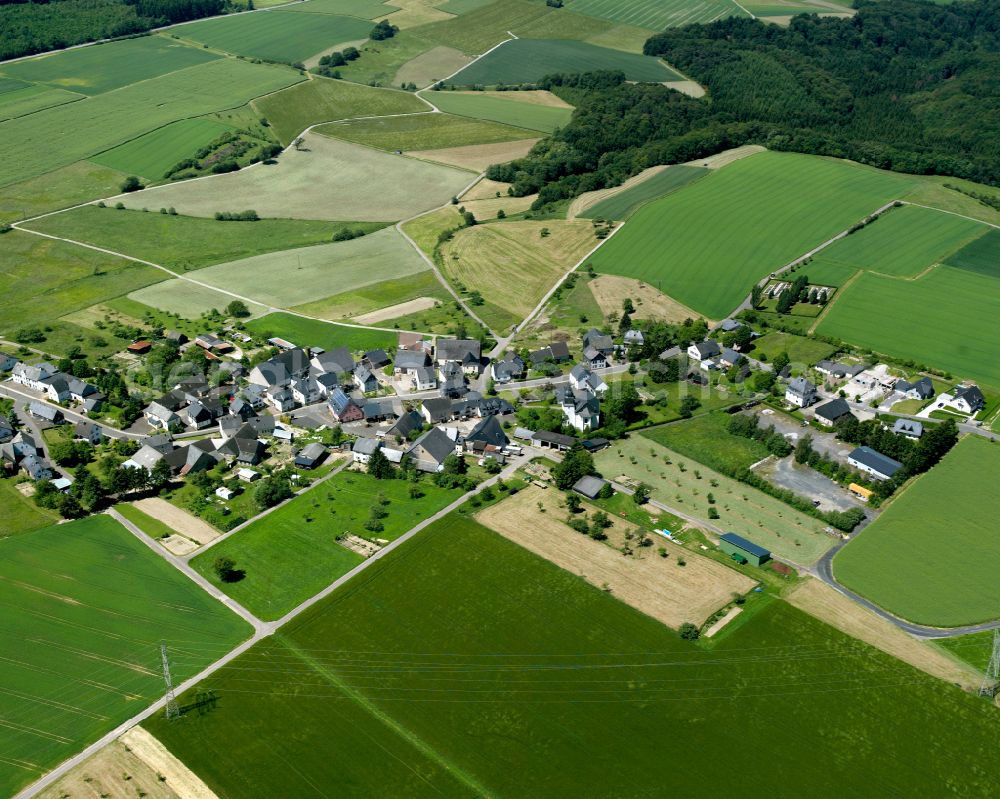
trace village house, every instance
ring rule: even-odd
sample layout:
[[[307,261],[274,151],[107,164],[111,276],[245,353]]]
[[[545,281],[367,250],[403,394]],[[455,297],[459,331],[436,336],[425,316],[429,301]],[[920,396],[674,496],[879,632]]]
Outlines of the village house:
[[[428,424],[435,424],[452,419],[452,399],[445,397],[434,397],[423,400],[421,404],[421,414]]]
[[[362,362],[370,369],[374,371],[385,368],[386,366],[390,365],[391,361],[387,353],[383,348],[371,350],[365,352],[362,358]]]
[[[294,396],[291,390],[285,386],[275,385],[268,388],[265,394],[266,401],[276,410],[280,413],[282,413],[292,410],[296,404]]]
[[[963,414],[970,415],[976,413],[985,406],[985,398],[978,386],[974,385],[959,386],[952,392],[950,400],[946,400],[945,404],[949,407]]]
[[[814,417],[817,422],[827,427],[832,427],[839,421],[847,417],[854,417],[847,402],[841,398],[837,398],[817,407],[814,412]]]
[[[478,340],[458,339],[439,339],[437,343],[435,357],[436,364],[441,368],[448,364],[457,364],[465,374],[479,375],[481,363],[481,344]]]
[[[426,472],[440,472],[447,457],[455,452],[455,444],[449,436],[439,428],[435,427],[420,435],[406,453],[418,470]]]
[[[491,376],[495,382],[503,384],[522,377],[525,371],[525,365],[522,359],[518,355],[508,354],[502,360],[494,361],[491,365]]]
[[[438,386],[438,382],[435,370],[429,366],[423,366],[416,369],[412,372],[413,387],[418,391],[435,390]]]
[[[381,443],[378,439],[372,438],[357,438],[353,444],[352,448],[353,462],[361,464],[367,464],[374,452],[381,447]]]
[[[62,411],[58,408],[42,402],[32,401],[29,406],[29,413],[36,418],[54,425],[60,424],[65,420]]]
[[[923,426],[921,422],[901,418],[896,419],[892,429],[893,433],[914,439],[918,439],[922,436],[923,430]]]
[[[508,445],[509,440],[496,416],[492,415],[483,418],[465,437],[464,444],[466,451],[482,454],[493,451],[499,451]]]
[[[360,406],[349,397],[340,389],[336,389],[329,394],[328,403],[331,411],[334,417],[338,422],[345,423],[349,422],[360,421],[364,419],[364,413]]]
[[[58,372],[55,366],[46,362],[30,365],[20,362],[12,367],[11,380],[16,383],[36,391],[46,391],[47,387],[44,382]]]
[[[294,379],[305,377],[309,374],[310,366],[308,355],[305,351],[299,348],[292,349],[282,352],[268,360],[256,365],[250,372],[247,378],[249,383],[267,388],[276,386],[281,387],[287,386]]]
[[[430,364],[430,360],[426,351],[420,349],[418,350],[399,350],[396,352],[393,366],[394,375],[398,377],[403,375],[412,376],[417,370],[427,368]]]
[[[529,353],[529,359],[533,368],[537,369],[547,362],[560,363],[570,360],[571,356],[567,342],[557,341],[552,343],[546,347],[540,349]]]
[[[818,396],[816,387],[809,381],[802,377],[797,377],[790,381],[786,387],[784,400],[795,407],[804,408],[809,406],[816,402]]]
[[[14,428],[11,422],[7,417],[0,415],[0,445],[11,441],[15,434]]]
[[[935,394],[935,390],[932,382],[929,377],[923,377],[912,383],[905,380],[901,380],[897,381],[893,390],[903,395],[908,399],[925,400],[931,399]]]
[[[569,425],[577,430],[584,431],[594,429],[600,426],[601,413],[599,398],[587,391],[575,391],[570,387],[565,387],[558,392],[559,403]]]
[[[601,378],[590,371],[587,367],[582,364],[576,364],[569,373],[569,382],[571,387],[575,390],[589,392],[594,394],[599,397],[603,397],[608,390],[608,386]]]
[[[14,366],[20,363],[19,359],[7,353],[0,351],[0,372],[7,372],[12,370]]]
[[[713,340],[707,339],[703,341],[691,343],[687,349],[687,354],[690,359],[701,364],[707,363],[721,355],[721,349],[719,344]]]
[[[303,448],[295,455],[294,462],[297,467],[309,469],[315,468],[322,462],[326,455],[327,451],[323,444],[318,442],[313,442]]]
[[[174,411],[157,401],[153,401],[144,409],[144,416],[150,427],[154,428],[171,429],[179,427],[182,423],[180,418]]]
[[[311,377],[304,377],[292,380],[289,386],[294,402],[299,405],[308,405],[321,401],[324,395],[324,390],[320,383],[315,379]]]
[[[379,384],[377,378],[369,368],[363,364],[358,364],[354,371],[353,376],[354,383],[362,393],[370,393],[378,390]]]

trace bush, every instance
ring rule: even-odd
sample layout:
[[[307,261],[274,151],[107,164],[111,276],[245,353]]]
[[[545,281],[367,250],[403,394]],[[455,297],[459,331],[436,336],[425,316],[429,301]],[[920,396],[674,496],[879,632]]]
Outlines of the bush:
[[[213,215],[216,221],[259,221],[259,216],[255,210],[247,210],[240,212],[217,212]]]
[[[120,187],[121,192],[126,193],[131,193],[142,189],[145,187],[137,176],[128,176],[123,182]]]
[[[689,622],[685,622],[678,629],[679,636],[683,639],[688,640],[697,640],[700,636],[700,632],[697,626]]]

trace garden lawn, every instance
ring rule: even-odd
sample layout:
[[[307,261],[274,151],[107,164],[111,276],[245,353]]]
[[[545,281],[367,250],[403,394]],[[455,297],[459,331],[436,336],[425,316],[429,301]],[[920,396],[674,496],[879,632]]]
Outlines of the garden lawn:
[[[980,237],[974,240],[957,252],[944,259],[949,266],[993,277],[1000,278],[1000,230],[993,228]]]
[[[391,151],[423,150],[521,140],[537,136],[536,132],[503,124],[447,114],[429,113],[428,114],[353,121],[323,125],[316,128],[316,132],[328,136]]]
[[[1000,584],[995,577],[1000,564],[1000,529],[995,522],[1000,511],[1000,496],[995,489],[1000,466],[1000,446],[972,434],[964,439],[937,465],[903,491],[875,521],[838,553],[833,562],[834,576],[846,586],[897,615],[917,623],[945,627],[971,624],[1000,618]]]
[[[574,110],[570,108],[545,106],[534,103],[518,101],[516,92],[509,93],[510,97],[487,96],[474,92],[435,91],[427,93],[428,100],[443,111],[452,114],[497,122],[521,128],[549,133],[568,124]]]
[[[446,81],[451,86],[489,86],[534,83],[548,75],[584,72],[598,70],[623,71],[627,80],[639,82],[663,82],[681,79],[678,75],[657,58],[634,54],[573,40],[517,39],[506,42]]]
[[[331,14],[295,14],[280,10],[261,13],[231,15],[202,20],[169,29],[169,33],[235,54],[279,62],[300,62],[337,44],[367,38],[373,26],[368,20]]]
[[[10,536],[28,532],[56,523],[60,518],[57,513],[37,506],[32,497],[26,497],[20,492],[12,479],[0,479],[0,506],[3,510],[0,520],[0,539]]]
[[[616,480],[621,474],[650,486],[653,498],[724,530],[733,531],[785,558],[804,565],[813,563],[834,544],[834,539],[823,532],[824,523],[800,512],[763,492],[718,473],[645,437],[633,438],[615,443],[595,456],[596,467],[606,479]],[[718,511],[720,519],[708,521],[708,510],[712,506]],[[713,493],[715,503],[709,503],[706,496]]]
[[[175,122],[92,157],[91,161],[125,173],[140,176],[153,181],[161,180],[168,171],[182,160],[193,157],[198,150],[233,128],[208,119],[198,118]]]
[[[0,541],[0,675],[4,693],[3,723],[0,727],[0,793],[9,797],[164,694],[159,641],[167,642],[175,685],[189,678],[251,634],[249,626],[108,516],[99,515]]]
[[[280,313],[272,313],[247,323],[247,329],[258,334],[265,334],[269,337],[282,337],[300,346],[321,347],[328,350],[340,346],[345,346],[354,352],[364,351],[379,348],[387,348],[391,351],[396,345],[398,335],[385,331],[343,326],[331,323]]]
[[[439,488],[426,479],[420,483],[422,497],[410,498],[410,483],[405,480],[378,480],[364,473],[346,471],[338,474],[214,546],[191,561],[193,567],[262,619],[277,619],[361,562],[365,558],[338,543],[337,536],[351,534],[364,538],[394,540],[416,524],[461,496],[461,490]],[[237,583],[221,582],[212,567],[216,558],[230,556],[247,575]],[[383,507],[387,515],[382,521],[384,529],[370,532],[364,526],[380,495],[388,502]]]
[[[707,174],[709,170],[699,167],[680,165],[674,165],[633,186],[597,203],[578,215],[582,217],[592,219],[621,220],[627,219],[640,207],[650,201],[678,189]]]
[[[49,87],[36,85],[13,91],[0,94],[0,121],[32,113],[50,107],[82,99],[85,95]]]
[[[949,371],[962,377],[980,381],[995,389],[1000,388],[1000,360],[995,357],[996,320],[1000,317],[1000,279],[946,266],[939,266],[916,281],[902,281],[867,273],[839,292],[818,325],[817,334],[830,336],[889,355]]]
[[[451,516],[433,526],[204,682],[220,700],[209,713],[189,713],[177,724],[156,716],[145,725],[219,796],[311,796],[317,790],[355,796],[524,796],[526,784],[536,796],[734,796],[746,793],[747,778],[765,757],[769,768],[818,797],[871,794],[873,778],[884,795],[993,796],[994,773],[976,766],[1000,730],[997,714],[988,704],[928,676],[778,601],[765,602],[709,645],[683,641],[672,630],[473,522]],[[636,741],[684,741],[685,767],[651,767],[649,748]]]
[[[741,159],[666,197],[647,204],[635,213],[628,224],[590,259],[597,271],[637,278],[661,289],[688,307],[716,320],[725,317],[745,298],[756,281],[838,233],[914,185],[912,178],[865,168],[849,163],[800,154],[765,152]],[[666,250],[672,255],[668,260],[661,256]]]
[[[761,442],[728,433],[728,422],[734,416],[723,412],[714,412],[666,425],[641,431],[643,436],[678,453],[721,471],[746,469],[769,455],[767,447]]]
[[[573,0],[571,7],[576,12],[630,25],[659,30],[695,23],[708,23],[718,19],[730,16],[745,17],[749,16],[737,5],[725,0]]]
[[[313,76],[309,81],[260,98],[252,104],[268,122],[282,143],[287,146],[308,127],[312,125],[363,116],[381,116],[393,114],[422,113],[429,110],[426,104],[410,93],[396,90],[375,88]]]
[[[262,219],[255,222],[236,222],[157,213],[88,205],[31,222],[31,229],[99,246],[166,266],[178,271],[185,271],[265,253],[328,243],[335,232],[347,228],[373,232],[383,227],[382,223],[347,223],[284,219]]]
[[[767,361],[773,361],[776,356],[783,352],[787,353],[792,364],[797,367],[810,366],[828,357],[836,351],[836,347],[825,342],[803,336],[771,330],[753,342],[753,349],[748,353],[750,357],[761,360],[763,355]]]
[[[0,74],[90,95],[96,95],[220,58],[218,54],[184,44],[165,37],[152,35],[122,40],[50,53],[34,58],[0,65]]]

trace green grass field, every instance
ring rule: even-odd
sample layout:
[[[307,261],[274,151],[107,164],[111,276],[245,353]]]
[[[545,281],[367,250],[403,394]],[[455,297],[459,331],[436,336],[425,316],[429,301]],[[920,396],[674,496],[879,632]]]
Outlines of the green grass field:
[[[981,381],[994,388],[1000,388],[1000,362],[994,355],[995,320],[1000,317],[1000,279],[942,265],[915,281],[903,281],[867,273],[839,293],[820,322],[816,332],[901,358],[909,359]]]
[[[430,113],[426,114],[379,119],[351,121],[318,126],[316,133],[390,151],[425,150],[510,141],[536,137],[536,132],[503,124],[447,114]]]
[[[996,785],[991,771],[977,768],[984,747],[1000,730],[993,708],[821,623],[780,601],[765,602],[710,649],[680,640],[677,634],[605,593],[468,520],[449,516],[204,683],[220,697],[215,709],[172,724],[158,717],[146,726],[221,797],[320,795],[315,786],[339,795],[523,797],[527,791],[536,796],[733,796],[747,793],[747,778],[766,761],[768,770],[818,796],[869,795],[874,780],[884,795],[992,796]],[[684,767],[651,767],[649,747],[636,742],[684,742]],[[798,789],[769,786],[770,794],[790,795]]]
[[[572,0],[569,6],[573,11],[621,23],[658,30],[695,23],[706,23],[729,16],[748,17],[735,3],[724,0]]]
[[[446,113],[492,121],[527,129],[549,133],[567,124],[572,116],[572,108],[552,107],[518,101],[516,92],[511,92],[509,97],[485,96],[474,93],[462,93],[445,91],[426,92],[427,99]]]
[[[130,503],[119,503],[114,506],[115,510],[135,525],[148,536],[155,539],[166,537],[176,533],[171,527],[159,519],[150,516]]]
[[[451,303],[452,299],[430,269],[398,278],[382,281],[295,306],[292,310],[309,315],[331,320],[345,319],[422,297],[437,298],[446,303]],[[453,317],[459,315],[451,304],[447,313]],[[386,323],[378,323],[384,327],[391,327]]]
[[[0,94],[0,121],[26,115],[47,108],[71,102],[82,99],[85,95],[60,89],[39,85],[35,85]]]
[[[377,0],[309,0],[309,2],[294,4],[283,10],[307,13],[342,15],[371,20],[390,13],[398,9],[394,5],[382,3]]]
[[[107,516],[96,516],[0,541],[0,650],[0,675],[4,696],[3,724],[0,728],[0,792],[7,797],[162,695],[159,642],[165,640],[173,657],[173,678],[179,684],[248,636],[251,628]]]
[[[271,620],[278,618],[362,561],[363,557],[338,543],[337,536],[351,534],[361,537],[394,540],[417,523],[462,496],[459,489],[441,489],[425,479],[419,486],[424,495],[415,499],[410,497],[410,482],[403,480],[377,480],[364,473],[342,472],[191,560],[193,567],[261,618]],[[220,556],[230,556],[247,575],[242,581],[228,584],[220,582],[211,565]],[[381,500],[386,500],[382,531],[370,532],[364,528],[371,508]]]
[[[857,268],[843,263],[827,260],[822,254],[815,257],[802,268],[802,272],[808,276],[811,284],[839,287],[845,284],[852,276],[858,272]]]
[[[769,362],[782,352],[787,353],[794,368],[800,365],[813,365],[818,361],[828,357],[837,349],[833,346],[825,342],[793,334],[776,331],[770,331],[754,341],[754,348],[749,354],[752,358],[759,359],[764,355]]]
[[[834,539],[823,532],[825,524],[794,509],[769,495],[714,471],[709,467],[668,449],[645,437],[634,437],[626,441],[617,442],[595,456],[596,466],[604,477],[613,480],[622,474],[650,486],[653,498],[702,520],[708,520],[708,507],[714,507],[721,516],[711,524],[723,529],[735,531],[781,556],[802,564],[813,563],[834,544]],[[713,493],[716,503],[708,503],[708,493]]]
[[[159,213],[157,208],[147,212],[90,205],[40,219],[30,224],[31,229],[99,246],[166,266],[178,271],[185,271],[265,253],[328,243],[335,232],[344,228],[367,230],[373,232],[383,227],[383,223],[333,223],[307,220],[267,219],[243,223]]]
[[[128,174],[133,174],[154,181],[161,180],[167,171],[181,160],[193,157],[198,150],[232,128],[208,119],[199,118],[182,120],[170,124],[111,149],[91,157],[91,161]]]
[[[994,638],[994,630],[988,630],[982,632],[959,636],[937,639],[935,643],[963,661],[984,672],[987,668],[991,657]]]
[[[74,205],[104,196],[109,196],[117,192],[126,175],[86,161],[82,161],[27,180],[0,188],[0,224],[27,218]]]
[[[213,61],[149,79],[111,92],[0,123],[0,139],[7,142],[7,162],[0,184],[16,183],[104,151],[174,121],[240,105],[255,97],[298,82],[301,77],[291,69],[232,59],[218,59]],[[101,48],[84,48],[76,52]]]
[[[211,310],[221,311],[235,298],[224,293],[181,279],[169,279],[129,293],[127,298],[140,304],[188,319],[196,319],[202,314]],[[247,306],[253,316],[259,316],[268,312],[268,307],[248,302]]]
[[[285,338],[300,346],[322,347],[327,350],[340,346],[345,346],[355,352],[377,348],[395,348],[398,335],[383,331],[341,326],[334,324],[278,312],[272,313],[247,323],[247,328],[252,332]]]
[[[498,0],[490,4],[471,10],[452,19],[415,27],[409,33],[433,44],[449,46],[471,55],[477,55],[511,37],[509,31],[516,33],[522,28],[550,14],[552,10],[543,4],[521,0]]]
[[[942,462],[904,491],[878,518],[834,558],[834,573],[839,581],[890,611],[912,621],[935,626],[958,626],[1000,618],[1000,585],[994,575],[1000,563],[1000,534],[995,521],[1000,508],[1000,497],[995,490],[995,477],[1000,469],[1000,447],[978,436],[969,436],[958,443]]]
[[[966,245],[962,249],[946,258],[946,263],[957,268],[993,277],[1000,277],[1000,230],[994,228],[988,230],[985,234]]]
[[[644,181],[613,196],[599,202],[579,214],[580,217],[592,219],[625,220],[644,204],[678,189],[707,174],[709,170],[703,168],[683,165],[675,165],[656,174]]]
[[[145,36],[53,53],[22,61],[0,65],[0,74],[90,95],[96,95],[220,58],[218,54],[186,45],[162,36]]]
[[[889,211],[873,223],[861,230],[842,239],[823,251],[821,257],[826,262],[833,262],[854,269],[866,269],[877,273],[895,277],[914,277],[931,265],[945,261],[949,255],[988,230],[984,224],[919,206],[903,206]],[[803,270],[812,278],[808,266]]]
[[[508,42],[472,64],[447,81],[449,85],[464,86],[533,83],[548,75],[556,73],[572,73],[599,70],[618,70],[624,72],[627,80],[641,82],[662,82],[680,79],[678,75],[657,58],[600,47],[585,42],[569,40],[517,39]]]
[[[713,319],[725,317],[743,300],[755,281],[806,252],[914,185],[911,178],[864,168],[848,163],[798,154],[766,152],[741,159],[668,196],[643,206],[620,232],[589,259],[597,271],[637,278],[665,291],[685,305]],[[669,261],[662,258],[664,250],[672,253]]]
[[[329,14],[291,14],[279,9],[262,13],[240,14],[202,20],[169,29],[169,33],[235,54],[281,62],[300,62],[337,44],[367,38],[372,26],[369,21],[354,17]]]
[[[746,469],[768,456],[769,452],[764,443],[728,433],[727,425],[732,416],[722,411],[698,416],[690,419],[642,431],[641,435],[684,456],[698,461],[716,470]]]
[[[57,523],[60,517],[57,513],[38,507],[32,498],[24,496],[17,488],[12,479],[0,479],[0,504],[3,508],[3,516],[0,520],[0,539],[10,536],[28,532]]]

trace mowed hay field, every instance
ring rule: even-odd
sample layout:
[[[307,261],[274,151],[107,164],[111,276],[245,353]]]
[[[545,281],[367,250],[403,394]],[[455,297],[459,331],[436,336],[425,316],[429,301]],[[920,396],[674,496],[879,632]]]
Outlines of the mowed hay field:
[[[425,271],[428,265],[393,227],[352,240],[270,253],[206,268],[199,272],[197,279],[211,286],[239,293],[265,304],[277,307],[290,307],[390,279]]]
[[[845,585],[893,613],[915,622],[942,627],[966,625],[1000,618],[1000,585],[995,576],[1000,563],[1000,530],[996,521],[1000,508],[1000,496],[995,489],[1000,467],[1000,446],[975,435],[965,437],[939,464],[907,488],[880,516],[834,558],[834,575]]]
[[[290,149],[273,165],[259,164],[237,172],[148,189],[119,198],[130,208],[175,207],[179,213],[192,216],[210,217],[219,211],[256,210],[261,217],[330,220],[356,219],[374,221],[395,221],[445,203],[473,180],[474,173],[393,154],[311,133],[306,135],[302,149]]]
[[[129,299],[158,310],[176,314],[188,319],[194,319],[211,310],[222,310],[236,297],[183,279],[169,279],[127,294]],[[252,316],[258,316],[268,312],[268,307],[250,302],[245,302]]]
[[[441,248],[443,271],[450,280],[463,284],[467,289],[480,291],[486,302],[477,312],[496,329],[521,321],[535,306],[558,279],[578,262],[598,243],[590,223],[554,220],[545,222],[521,221],[481,225],[463,229]],[[542,236],[542,229],[548,229],[548,235]]]
[[[816,333],[830,336],[883,353],[925,364],[976,380],[995,388],[1000,388],[1000,361],[995,356],[996,321],[1000,316],[1000,279],[946,266],[940,266],[916,280],[906,281],[865,273],[840,291],[821,318]]]
[[[729,16],[748,17],[746,13],[734,3],[723,0],[573,0],[572,7],[574,11],[614,21],[656,30],[696,23],[706,23]]]
[[[428,113],[427,114],[349,121],[318,126],[315,130],[320,134],[390,151],[428,150],[522,140],[538,136],[536,132],[507,125],[448,114]]]
[[[881,172],[840,161],[796,154],[764,152],[736,161],[671,194],[641,207],[623,229],[590,259],[597,271],[639,278],[710,318],[724,318],[744,299],[755,281],[818,245],[914,185],[909,177]]]
[[[429,150],[414,150],[406,153],[411,156],[461,168],[484,172],[491,164],[504,163],[526,156],[537,142],[538,137],[514,141],[491,144],[484,144]],[[511,205],[515,209],[524,198],[516,198]]]
[[[834,630],[780,601],[773,601],[714,641],[711,649],[682,640],[670,629],[474,522],[452,516],[434,525],[339,591],[203,683],[220,698],[215,709],[170,723],[158,717],[145,725],[221,797],[308,796],[323,791],[346,795],[522,797],[528,791],[534,796],[655,795],[745,794],[747,779],[765,757],[770,770],[820,796],[866,795],[876,773],[880,791],[990,797],[996,788],[992,772],[977,767],[1000,730],[995,711],[987,705]],[[649,748],[636,741],[684,742],[685,768],[651,767]],[[877,745],[862,745],[876,726],[880,731]],[[718,765],[720,747],[726,752],[725,768]]]
[[[96,197],[108,196],[118,191],[125,174],[85,161],[81,161],[36,177],[0,188],[0,224],[31,217],[91,200]]]
[[[646,437],[642,437],[616,443],[596,455],[595,464],[605,479],[614,480],[623,475],[651,486],[653,498],[702,520],[708,520],[708,507],[715,507],[721,518],[709,523],[721,529],[734,531],[782,557],[804,565],[813,563],[834,544],[834,538],[823,533],[824,523],[800,512],[760,491],[723,475],[689,457],[674,452]],[[713,493],[716,503],[708,503],[707,493]]]
[[[299,74],[287,68],[231,59],[219,59],[157,77],[76,102],[47,109],[28,116],[0,123],[0,140],[5,141],[8,161],[0,180],[1,184],[15,183],[96,154],[174,121],[244,104],[255,97],[301,81]]]
[[[428,100],[444,112],[452,114],[497,122],[517,127],[548,133],[566,125],[572,116],[572,108],[542,105],[535,102],[518,100],[517,92],[504,93],[504,96],[474,92],[434,91],[426,93]]]
[[[250,627],[107,516],[95,516],[0,541],[0,651],[0,680],[4,688],[3,723],[0,727],[0,793],[9,796],[163,694],[159,642],[168,641],[176,684],[188,678],[249,635]]]
[[[428,270],[374,283],[296,306],[291,310],[312,316],[335,321],[368,314],[424,298],[447,302],[451,301],[451,297],[432,271]],[[386,320],[392,316],[383,316]]]
[[[601,47],[584,42],[571,40],[515,39],[505,43],[449,79],[446,84],[457,86],[495,86],[537,82],[547,75],[558,73],[573,73],[600,70],[615,70],[624,72],[627,80],[642,82],[662,82],[680,79],[678,75],[657,58]]]

